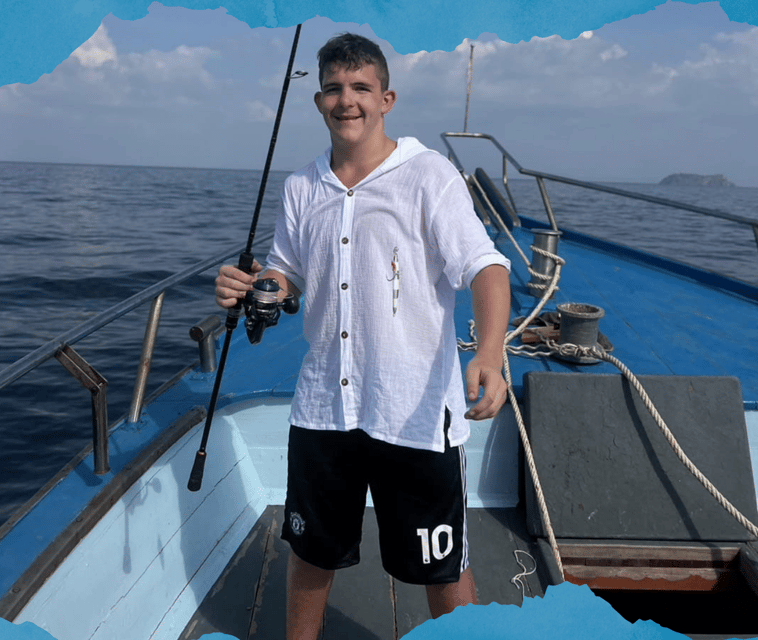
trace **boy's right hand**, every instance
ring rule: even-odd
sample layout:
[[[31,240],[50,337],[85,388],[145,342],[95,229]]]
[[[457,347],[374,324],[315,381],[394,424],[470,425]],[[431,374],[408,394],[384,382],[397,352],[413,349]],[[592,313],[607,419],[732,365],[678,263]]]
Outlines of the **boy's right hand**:
[[[217,304],[223,308],[230,308],[236,305],[238,301],[246,296],[247,292],[251,290],[254,282],[257,280],[257,274],[264,268],[255,260],[252,268],[253,274],[248,274],[231,265],[223,265],[219,270],[219,274],[215,281],[215,291]]]

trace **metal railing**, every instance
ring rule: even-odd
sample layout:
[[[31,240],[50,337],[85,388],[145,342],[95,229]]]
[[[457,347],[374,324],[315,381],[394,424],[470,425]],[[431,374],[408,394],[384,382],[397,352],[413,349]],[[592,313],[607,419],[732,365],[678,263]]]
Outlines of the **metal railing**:
[[[548,219],[552,228],[557,232],[558,228],[545,184],[545,180],[556,182],[652,203],[746,225],[752,228],[757,248],[758,248],[758,220],[721,211],[616,188],[591,182],[583,181],[538,171],[523,168],[517,160],[491,135],[478,133],[450,132],[441,133],[442,139],[448,150],[448,157],[463,174],[465,170],[451,144],[449,138],[464,138],[489,140],[498,150],[502,156],[502,182],[513,207],[517,209],[508,184],[507,173],[507,165],[509,161],[521,175],[535,177]]]
[[[6,387],[50,359],[54,357],[86,388],[92,393],[93,444],[95,474],[103,474],[109,472],[107,402],[106,397],[107,381],[73,349],[73,345],[114,321],[146,303],[152,301],[146,327],[130,410],[127,421],[133,423],[139,420],[158,329],[165,292],[216,265],[238,255],[241,250],[238,246],[221,254],[201,261],[147,288],[102,312],[70,330],[61,334],[15,362],[0,372],[0,390]],[[203,349],[208,350],[208,344],[200,344],[202,360]],[[264,242],[271,240],[269,236],[260,240]],[[203,335],[207,339],[211,334],[207,331]]]

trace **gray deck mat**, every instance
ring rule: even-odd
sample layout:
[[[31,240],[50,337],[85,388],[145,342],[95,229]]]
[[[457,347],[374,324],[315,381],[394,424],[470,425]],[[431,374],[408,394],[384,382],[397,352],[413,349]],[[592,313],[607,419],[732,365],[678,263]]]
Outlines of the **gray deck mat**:
[[[527,423],[537,467],[556,538],[598,538],[632,540],[656,540],[747,541],[755,538],[725,511],[678,459],[637,394],[620,375],[581,375],[532,371],[524,377]],[[639,376],[641,382],[686,454],[730,501],[753,523],[758,519],[740,385],[736,378],[702,376]],[[531,481],[527,479],[527,520],[530,534],[545,536]]]

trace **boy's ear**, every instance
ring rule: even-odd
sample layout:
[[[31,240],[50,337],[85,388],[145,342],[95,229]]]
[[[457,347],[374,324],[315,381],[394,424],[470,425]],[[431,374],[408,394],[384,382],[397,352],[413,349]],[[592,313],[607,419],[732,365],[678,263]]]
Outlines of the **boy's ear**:
[[[384,92],[382,109],[382,115],[385,115],[390,112],[394,105],[397,99],[397,93],[393,90],[389,90]]]
[[[321,103],[322,93],[323,92],[319,91],[314,94],[314,101],[319,112],[321,112]]]

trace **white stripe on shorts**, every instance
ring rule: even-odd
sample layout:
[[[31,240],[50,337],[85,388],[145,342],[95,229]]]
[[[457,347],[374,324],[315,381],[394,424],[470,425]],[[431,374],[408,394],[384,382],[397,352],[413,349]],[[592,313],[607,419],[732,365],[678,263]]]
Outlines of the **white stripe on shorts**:
[[[469,562],[468,551],[467,528],[467,487],[466,464],[466,457],[464,447],[463,445],[459,445],[459,459],[462,479],[463,501],[463,507],[464,511],[463,516],[463,549],[461,561],[461,573],[467,569]]]

